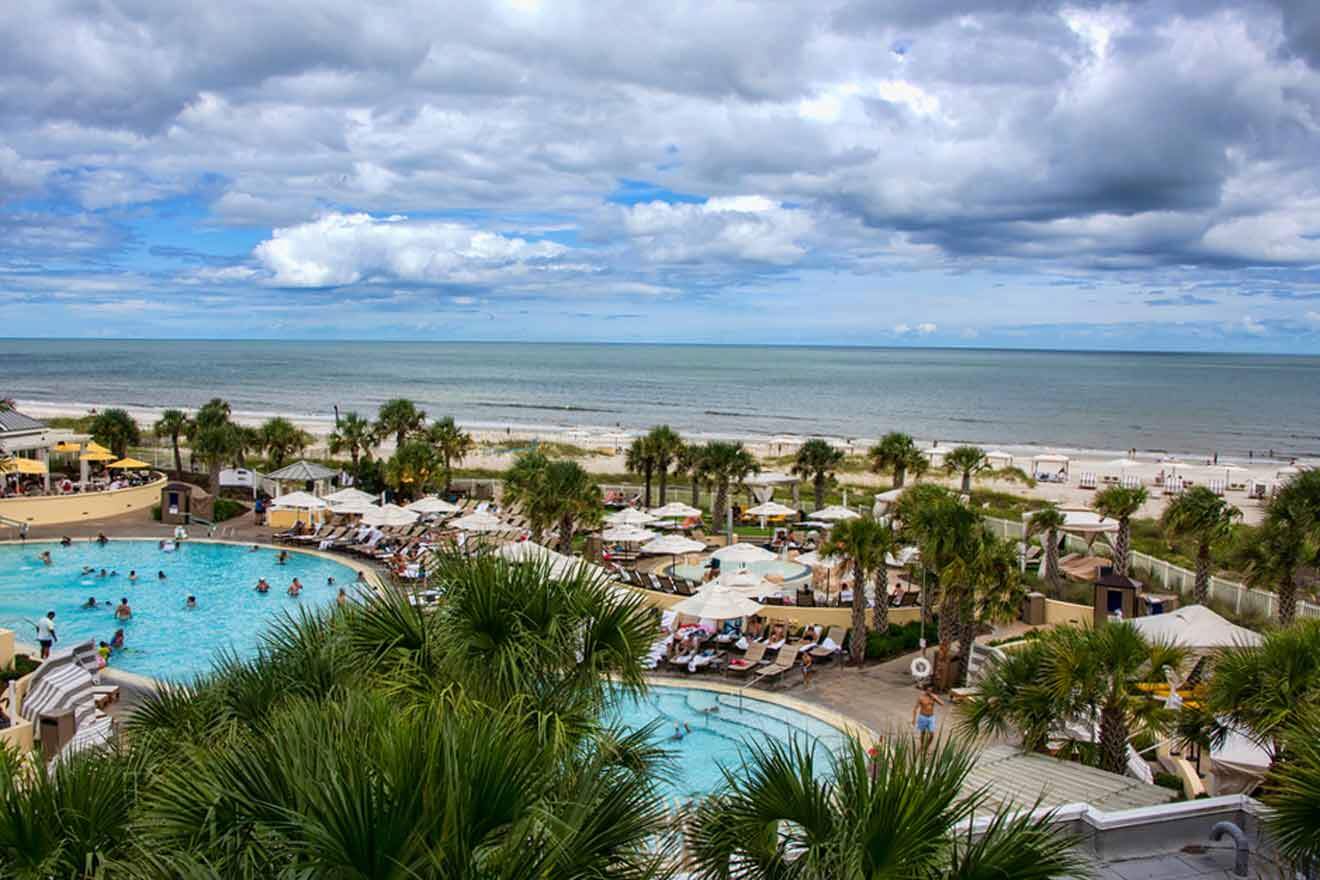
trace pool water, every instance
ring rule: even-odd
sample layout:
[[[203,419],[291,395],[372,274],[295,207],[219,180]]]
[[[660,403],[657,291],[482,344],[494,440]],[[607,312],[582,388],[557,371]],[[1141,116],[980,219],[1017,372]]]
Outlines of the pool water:
[[[187,680],[209,668],[217,652],[228,647],[242,656],[254,655],[261,633],[284,612],[332,603],[340,586],[354,592],[355,569],[321,557],[290,551],[286,565],[277,564],[277,550],[266,547],[254,552],[247,546],[185,542],[173,553],[162,552],[154,540],[112,540],[104,546],[81,540],[66,548],[53,541],[0,546],[0,627],[12,629],[20,641],[36,644],[34,620],[52,610],[56,612],[57,649],[71,647],[88,639],[109,641],[117,627],[125,629],[125,649],[112,655],[111,667],[160,679]],[[112,613],[122,597],[128,598],[134,617],[119,624]],[[305,586],[299,598],[289,597],[285,591],[294,576]],[[106,578],[82,574],[83,566],[119,572]],[[269,594],[258,594],[252,589],[261,576],[272,585]],[[44,550],[49,550],[54,564],[46,566],[37,557]],[[197,609],[184,607],[188,595],[197,596]],[[93,596],[99,603],[95,609],[81,607]],[[130,582],[129,571],[137,570],[138,582]],[[158,580],[157,571],[165,571],[166,580]]]
[[[660,744],[674,753],[673,769],[662,783],[665,799],[684,801],[707,794],[723,782],[722,767],[735,770],[741,766],[749,743],[787,742],[795,738],[817,744],[830,752],[840,749],[848,737],[836,727],[786,707],[753,698],[683,687],[653,686],[640,700],[621,698],[607,711],[606,719],[618,721],[630,729],[639,729],[652,722],[658,722],[656,735]],[[675,725],[687,725],[681,739],[674,739]]]
[[[758,561],[744,564],[736,563],[723,563],[721,571],[735,571],[740,568],[746,568],[762,577],[773,574],[781,576],[786,584],[810,577],[810,570],[807,566],[794,562],[776,559]],[[706,573],[705,562],[695,564],[679,564],[670,566],[666,573],[672,576],[682,577],[698,581],[702,581]]]

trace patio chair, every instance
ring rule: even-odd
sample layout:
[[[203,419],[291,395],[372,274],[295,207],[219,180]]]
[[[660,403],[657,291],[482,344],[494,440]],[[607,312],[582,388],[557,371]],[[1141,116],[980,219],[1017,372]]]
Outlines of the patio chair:
[[[749,672],[763,663],[767,645],[761,642],[752,642],[745,654],[741,657],[730,658],[725,667],[725,674],[743,677]]]
[[[815,659],[828,660],[842,651],[842,647],[847,636],[847,629],[837,626],[831,626],[819,645],[810,649],[811,656]],[[826,647],[827,642],[831,643],[837,647],[832,648]]]
[[[770,665],[759,670],[754,677],[752,683],[757,684],[762,682],[781,679],[783,674],[791,670],[796,664],[798,649],[795,645],[785,644],[779,651],[774,662]]]

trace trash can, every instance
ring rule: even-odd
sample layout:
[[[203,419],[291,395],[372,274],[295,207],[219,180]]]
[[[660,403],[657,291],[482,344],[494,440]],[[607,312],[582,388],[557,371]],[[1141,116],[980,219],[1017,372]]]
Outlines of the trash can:
[[[1032,626],[1043,626],[1046,622],[1046,598],[1044,594],[1039,592],[1031,592],[1026,595],[1023,602],[1023,622]]]
[[[74,737],[76,725],[75,717],[72,709],[65,709],[57,712],[43,713],[38,718],[38,737],[44,756],[48,759],[53,758]]]

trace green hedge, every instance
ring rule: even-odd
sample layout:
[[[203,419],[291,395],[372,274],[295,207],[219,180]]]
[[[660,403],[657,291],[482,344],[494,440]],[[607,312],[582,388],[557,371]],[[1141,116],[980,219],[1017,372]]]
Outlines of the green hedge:
[[[866,656],[868,660],[882,660],[919,650],[922,630],[920,620],[900,625],[891,624],[884,634],[873,631],[868,632]],[[937,639],[938,621],[935,617],[925,628],[927,644],[934,644]]]
[[[0,683],[4,683],[21,678],[33,671],[40,665],[40,661],[25,654],[15,654],[12,669],[0,671]]]

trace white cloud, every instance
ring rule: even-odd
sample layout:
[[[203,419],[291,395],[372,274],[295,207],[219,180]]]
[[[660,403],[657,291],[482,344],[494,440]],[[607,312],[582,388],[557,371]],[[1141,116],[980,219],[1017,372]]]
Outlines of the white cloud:
[[[460,223],[410,219],[397,215],[379,219],[366,214],[328,213],[311,222],[275,229],[271,238],[257,245],[252,254],[271,274],[271,284],[292,287],[329,287],[383,280],[442,283],[481,283],[526,274],[567,253],[568,247],[548,241],[532,241],[488,232]]]
[[[764,196],[744,195],[712,198],[700,204],[657,201],[637,204],[623,210],[625,228],[644,257],[654,263],[685,263],[722,259],[785,265],[797,262],[808,253],[803,241],[815,230],[812,217],[804,210],[786,207]]]
[[[1320,312],[1312,311],[1307,311],[1304,316],[1305,320],[1309,323],[1320,326]]]
[[[1249,315],[1242,317],[1241,325],[1241,329],[1249,335],[1258,336],[1265,335],[1268,331],[1265,325]]]
[[[897,335],[907,335],[911,334],[920,335],[929,335],[935,333],[938,328],[937,324],[930,322],[920,322],[915,325],[911,325],[902,321],[892,327],[892,332]]]

